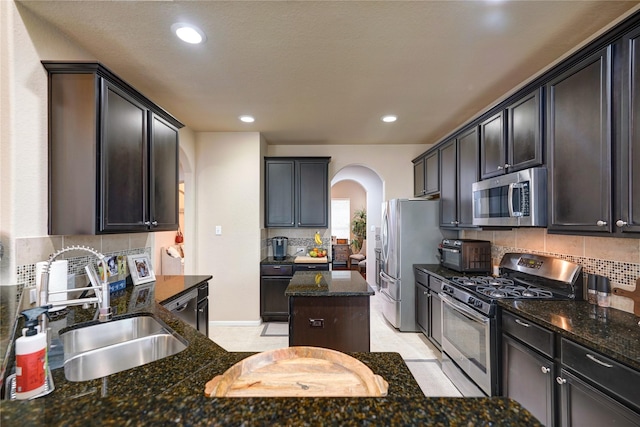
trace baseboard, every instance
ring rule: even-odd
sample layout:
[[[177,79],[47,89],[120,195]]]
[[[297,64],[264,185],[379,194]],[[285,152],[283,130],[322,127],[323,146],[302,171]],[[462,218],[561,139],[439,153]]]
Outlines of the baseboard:
[[[221,326],[250,326],[252,327],[259,326],[263,323],[262,322],[261,320],[249,321],[242,321],[239,320],[235,321],[209,321],[209,326],[214,326],[212,327]]]

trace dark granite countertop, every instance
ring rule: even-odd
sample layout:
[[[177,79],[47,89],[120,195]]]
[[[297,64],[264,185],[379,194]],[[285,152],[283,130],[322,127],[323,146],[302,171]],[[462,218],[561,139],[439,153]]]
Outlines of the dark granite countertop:
[[[445,280],[460,276],[464,276],[464,273],[459,272],[443,267],[439,264],[414,264],[414,268],[416,268],[429,274],[437,276],[441,279]]]
[[[186,291],[191,289],[205,282],[209,281],[212,277],[211,275],[191,275],[183,276],[179,275],[163,276],[156,276],[155,287],[155,300],[161,304],[165,304],[177,298]]]
[[[370,296],[376,294],[373,290],[357,271],[341,270],[339,271],[325,271],[311,272],[303,271],[295,273],[285,291],[285,295],[290,297],[309,296],[334,296],[338,297],[351,296]]]
[[[0,425],[61,425],[70,426],[101,425],[272,425],[276,424],[299,425],[472,425],[476,426],[502,424],[516,426],[540,426],[538,422],[514,400],[499,398],[425,398],[399,353],[349,353],[389,382],[388,396],[383,398],[206,398],[203,393],[205,383],[215,376],[223,373],[237,362],[253,354],[228,352],[174,316],[155,301],[145,304],[136,303],[136,287],[130,286],[112,295],[112,305],[118,308],[118,315],[149,311],[189,342],[187,349],[173,356],[97,380],[82,382],[67,382],[62,368],[52,370],[55,388],[49,395],[29,401],[3,401],[0,407]],[[60,322],[70,326],[92,318],[95,310],[69,307],[65,315],[49,324]],[[1,301],[4,316],[6,298]]]
[[[287,256],[284,260],[276,259],[275,258],[271,256],[263,259],[260,263],[261,265],[263,264],[284,265],[291,265],[294,263],[295,257],[293,256]]]
[[[529,300],[504,300],[499,302],[502,308],[528,319],[565,337],[602,353],[635,369],[640,371],[640,318],[633,314],[612,308],[604,308],[591,304],[586,301],[551,301]]]

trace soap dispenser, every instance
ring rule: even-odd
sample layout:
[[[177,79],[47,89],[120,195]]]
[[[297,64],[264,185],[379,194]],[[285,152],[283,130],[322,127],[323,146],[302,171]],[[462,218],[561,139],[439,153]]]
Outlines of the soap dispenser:
[[[45,391],[47,371],[47,334],[40,328],[38,320],[39,316],[43,314],[48,316],[48,310],[51,306],[44,306],[25,310],[20,313],[26,319],[26,326],[22,331],[22,336],[17,339],[15,343],[16,365],[16,398],[21,400],[33,398],[37,396]]]

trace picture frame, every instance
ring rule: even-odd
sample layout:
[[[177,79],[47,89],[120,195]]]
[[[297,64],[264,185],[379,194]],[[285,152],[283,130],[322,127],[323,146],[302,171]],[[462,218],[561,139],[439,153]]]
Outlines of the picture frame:
[[[143,284],[135,287],[131,295],[129,303],[129,312],[135,312],[133,311],[143,310],[149,307],[154,300],[154,285],[150,284]]]
[[[138,285],[154,281],[156,280],[148,254],[127,255],[127,261],[133,284],[134,285]]]

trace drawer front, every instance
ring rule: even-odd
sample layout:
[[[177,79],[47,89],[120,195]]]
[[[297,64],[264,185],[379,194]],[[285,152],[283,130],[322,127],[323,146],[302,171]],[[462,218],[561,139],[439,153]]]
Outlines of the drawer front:
[[[293,276],[293,265],[285,265],[279,264],[281,265],[261,265],[261,276]]]
[[[640,372],[632,369],[595,351],[566,339],[562,337],[561,344],[561,361],[564,367],[568,368],[586,379],[603,388],[632,406],[635,410],[640,411]]]
[[[429,279],[429,287],[432,292],[434,292],[438,293],[442,291],[442,281],[434,276],[430,276]]]
[[[329,264],[327,263],[311,263],[307,264],[301,263],[297,263],[299,264],[294,264],[294,271],[328,271],[329,269]]]
[[[425,286],[429,286],[428,285],[429,276],[423,271],[416,268],[415,270],[414,268],[415,280],[416,282],[420,283]]]
[[[553,332],[539,326],[530,321],[503,310],[502,315],[502,328],[504,332],[525,343],[544,354],[552,358],[554,357]]]

